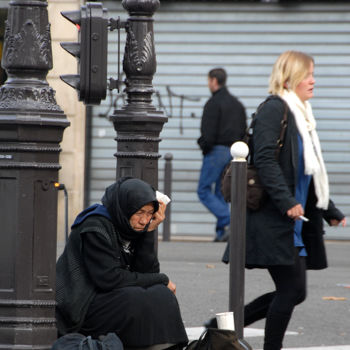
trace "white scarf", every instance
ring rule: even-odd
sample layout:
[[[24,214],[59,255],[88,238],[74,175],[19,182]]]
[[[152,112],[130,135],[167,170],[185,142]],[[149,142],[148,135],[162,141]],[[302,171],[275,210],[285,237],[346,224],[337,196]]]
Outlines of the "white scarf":
[[[327,172],[324,163],[319,139],[316,130],[316,122],[312,112],[311,104],[308,101],[302,102],[293,90],[284,90],[281,96],[287,103],[294,116],[298,130],[303,142],[303,154],[304,158],[305,174],[313,176],[315,191],[318,200],[316,206],[322,209],[328,209],[329,201],[329,188]]]

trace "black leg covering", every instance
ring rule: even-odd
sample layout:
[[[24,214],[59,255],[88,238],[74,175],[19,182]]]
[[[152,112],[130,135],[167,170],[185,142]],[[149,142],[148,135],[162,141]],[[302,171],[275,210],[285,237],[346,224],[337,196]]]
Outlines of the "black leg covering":
[[[255,299],[244,307],[244,326],[247,326],[257,321],[266,317],[268,310],[272,301],[275,296],[276,292],[271,292],[263,295]]]
[[[283,338],[289,323],[292,313],[287,313],[269,312],[266,319],[265,330],[265,335],[264,350],[280,350],[282,347]]]

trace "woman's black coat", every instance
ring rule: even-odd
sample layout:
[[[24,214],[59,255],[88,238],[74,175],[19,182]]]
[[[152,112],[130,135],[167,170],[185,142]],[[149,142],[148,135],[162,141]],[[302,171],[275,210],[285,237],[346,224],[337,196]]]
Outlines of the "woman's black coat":
[[[277,161],[275,154],[285,107],[282,100],[278,96],[268,100],[261,108],[255,118],[253,137],[254,163],[258,171],[260,179],[266,190],[268,197],[262,208],[257,211],[247,210],[246,253],[246,267],[265,267],[273,265],[292,265],[294,261],[294,221],[286,215],[287,210],[298,204],[294,196],[298,169],[298,133],[294,115],[288,109],[288,123],[285,136],[285,141]],[[328,267],[323,239],[323,218],[327,220],[334,219],[341,220],[344,216],[334,205],[330,200],[328,211],[316,208],[316,199],[313,182],[311,181],[304,215],[311,220],[303,223],[302,237],[307,251],[307,268],[312,269],[322,269]]]

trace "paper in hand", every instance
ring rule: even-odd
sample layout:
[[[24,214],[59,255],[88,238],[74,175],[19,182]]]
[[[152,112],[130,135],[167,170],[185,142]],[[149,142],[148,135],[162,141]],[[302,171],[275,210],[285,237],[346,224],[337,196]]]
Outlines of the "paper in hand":
[[[166,195],[158,191],[156,191],[156,196],[157,200],[162,202],[166,205],[172,200]]]

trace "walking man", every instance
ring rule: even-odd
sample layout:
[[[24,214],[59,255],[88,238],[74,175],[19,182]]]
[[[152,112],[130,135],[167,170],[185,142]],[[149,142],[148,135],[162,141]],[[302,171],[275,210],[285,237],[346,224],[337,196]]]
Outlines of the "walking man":
[[[203,153],[203,160],[197,192],[200,200],[217,219],[215,241],[219,242],[228,239],[224,231],[228,232],[230,217],[229,205],[225,201],[221,192],[221,174],[226,165],[231,160],[230,148],[233,143],[242,139],[245,133],[246,127],[246,115],[244,106],[235,97],[231,95],[226,87],[226,83],[227,75],[225,70],[221,68],[217,68],[209,71],[208,76],[208,87],[213,96],[205,103],[201,124],[201,136],[197,141]]]

